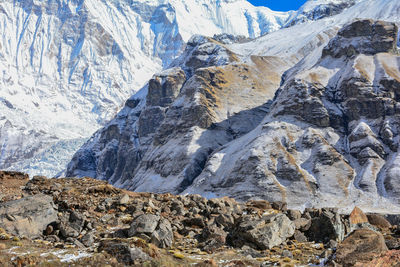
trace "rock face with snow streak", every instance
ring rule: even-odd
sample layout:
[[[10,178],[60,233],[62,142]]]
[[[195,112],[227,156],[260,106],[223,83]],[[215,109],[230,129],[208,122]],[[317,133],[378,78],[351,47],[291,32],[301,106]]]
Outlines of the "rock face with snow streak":
[[[361,0],[326,0],[312,1],[312,0],[306,2],[299,10],[295,12],[293,16],[288,22],[285,26],[291,26],[309,21],[313,21],[332,16],[339,14],[344,10],[356,4],[358,2]]]
[[[398,92],[400,84],[399,59],[396,48],[398,28],[394,23],[368,20],[362,20],[346,25],[325,48],[322,56],[312,68],[302,70],[287,78],[286,82],[279,90],[269,113],[257,128],[212,156],[208,161],[202,173],[185,192],[199,192],[218,195],[228,193],[239,198],[258,197],[271,200],[283,200],[295,206],[308,206],[331,205],[343,207],[357,201],[360,205],[383,206],[389,201],[399,204],[398,149],[399,127],[398,122],[400,114]],[[374,42],[381,43],[381,46],[373,46]]]
[[[93,156],[92,172],[97,178],[109,180],[119,186],[140,191],[186,193],[198,193],[209,197],[229,195],[238,199],[260,198],[272,201],[286,201],[291,207],[324,206],[349,207],[355,202],[360,206],[379,207],[393,207],[392,203],[399,204],[398,150],[399,134],[399,106],[400,74],[398,66],[399,58],[397,51],[398,27],[393,23],[369,20],[359,20],[347,25],[322,49],[319,58],[313,55],[298,64],[286,73],[285,80],[274,96],[275,88],[278,84],[286,62],[278,58],[253,56],[244,61],[226,46],[213,40],[196,37],[191,41],[185,53],[173,64],[174,68],[168,72],[169,78],[154,77],[158,81],[169,80],[180,89],[165,88],[164,92],[179,92],[174,101],[166,101],[170,103],[166,112],[158,117],[162,120],[145,125],[158,125],[149,139],[136,137],[137,147],[146,149],[139,159],[134,152],[125,157],[114,154],[116,161],[132,168],[119,174],[98,171],[98,157]],[[119,116],[111,123],[117,132],[108,138],[99,138],[107,128],[100,131],[75,156],[69,167],[68,175],[83,176],[86,170],[78,167],[75,163],[85,159],[85,150],[94,155],[111,153],[107,146],[124,147],[114,139],[126,127],[139,127],[134,131],[140,132],[140,114],[134,124],[118,124]],[[147,101],[130,99],[137,104],[130,112],[136,114],[151,109],[152,103],[159,105],[165,101],[156,86],[152,94],[147,94]],[[183,77],[182,69],[186,75],[184,84],[173,77]],[[107,143],[98,151],[98,144]],[[126,163],[135,157],[135,164]]]
[[[287,65],[284,61],[273,57],[251,57],[250,62],[244,63],[222,43],[210,38],[195,35],[189,42],[183,55],[172,64],[172,68],[154,76],[142,92],[128,100],[123,110],[104,128],[100,130],[76,153],[67,170],[67,176],[89,176],[107,180],[118,185],[135,189],[140,186],[141,190],[154,190],[153,186],[161,182],[172,191],[178,192],[186,188],[201,171],[209,155],[224,144],[252,130],[262,119],[268,110],[269,103],[264,105],[265,101],[272,98],[280,81],[280,77]],[[146,178],[153,177],[157,182]],[[160,187],[161,192],[166,188]],[[146,98],[143,97],[148,90]]]
[[[0,85],[0,168],[7,168],[23,170],[35,174],[53,175],[63,169],[72,155],[90,135],[116,114],[125,100],[143,86],[154,73],[169,65],[184,50],[185,44],[193,34],[200,33],[207,35],[226,33],[248,37],[256,37],[281,28],[289,17],[289,13],[272,11],[264,7],[255,7],[245,0],[225,0],[221,1],[207,0],[175,0],[171,1],[155,0],[142,1],[114,0],[48,0],[44,1],[22,0],[5,0],[0,3],[0,32],[2,36],[0,43]]]

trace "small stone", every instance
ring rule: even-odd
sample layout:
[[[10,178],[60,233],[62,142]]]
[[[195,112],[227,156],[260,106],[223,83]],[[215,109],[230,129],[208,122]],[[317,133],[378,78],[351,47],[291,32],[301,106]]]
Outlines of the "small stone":
[[[54,230],[52,225],[48,225],[46,228],[45,233],[45,235],[51,235],[53,233],[53,229]]]
[[[76,238],[70,237],[68,237],[68,239],[67,237],[65,241],[69,243],[74,243],[75,239]]]
[[[3,250],[7,248],[5,244],[4,243],[0,243],[0,250]]]
[[[293,221],[300,219],[302,215],[300,211],[296,210],[288,210],[287,212],[287,216]]]
[[[130,199],[129,195],[125,194],[124,194],[119,201],[119,204],[122,205],[127,205],[129,203]]]
[[[58,236],[54,235],[48,235],[50,236],[46,236],[46,240],[50,242],[55,243],[60,242],[60,238]]]
[[[92,233],[88,233],[81,238],[81,242],[87,247],[89,247],[93,245],[94,241],[94,235]]]
[[[77,246],[77,247],[81,249],[85,249],[86,248],[85,245],[83,245],[80,241],[76,240],[75,239],[73,243]]]
[[[330,240],[328,244],[330,248],[336,248],[338,244],[339,243],[335,240]]]
[[[293,258],[293,256],[292,252],[291,252],[287,250],[283,250],[282,252],[282,256],[288,258]]]

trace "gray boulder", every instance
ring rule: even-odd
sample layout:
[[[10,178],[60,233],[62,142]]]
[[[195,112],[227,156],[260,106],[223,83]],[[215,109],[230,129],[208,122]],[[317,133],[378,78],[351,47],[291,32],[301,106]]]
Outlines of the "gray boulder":
[[[155,215],[151,214],[144,214],[139,216],[132,222],[132,223],[130,228],[128,232],[128,236],[131,237],[141,233],[146,234],[152,234],[155,230],[160,220],[160,216]]]
[[[57,221],[57,211],[55,210],[52,197],[41,194],[30,196],[18,200],[6,202],[0,204],[0,227],[5,229],[9,233],[15,235],[23,235],[29,237],[33,237],[40,236],[47,227],[50,224]]]
[[[149,238],[150,242],[161,248],[166,248],[172,246],[173,240],[173,233],[171,225],[169,221],[156,215],[150,214],[144,214],[139,216],[133,221],[129,230],[128,231],[128,236],[130,237],[135,236],[139,236],[143,237],[145,236]]]
[[[295,225],[286,215],[282,214],[274,214],[272,215],[265,216],[257,220],[248,218],[249,217],[245,216],[234,231],[232,235],[232,243],[237,246],[241,246],[245,245],[254,246],[259,249],[270,249],[281,244],[289,238],[295,233]]]
[[[173,240],[173,233],[171,225],[169,221],[165,219],[161,218],[163,219],[160,219],[159,223],[155,231],[152,233],[151,242],[152,243],[161,248],[167,248],[172,246]]]
[[[334,240],[341,241],[343,240],[346,234],[346,226],[341,217],[335,210],[322,209],[320,214],[312,219],[311,226],[306,234],[310,240],[318,242],[326,242],[330,240]]]

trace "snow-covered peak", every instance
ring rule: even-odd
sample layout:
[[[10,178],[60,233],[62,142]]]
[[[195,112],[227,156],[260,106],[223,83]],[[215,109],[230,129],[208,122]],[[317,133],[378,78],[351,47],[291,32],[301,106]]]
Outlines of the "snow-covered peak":
[[[300,7],[298,11],[296,11],[288,21],[286,26],[291,26],[309,21],[312,21],[336,15],[340,13],[345,9],[361,1],[362,0],[308,0],[304,5]]]

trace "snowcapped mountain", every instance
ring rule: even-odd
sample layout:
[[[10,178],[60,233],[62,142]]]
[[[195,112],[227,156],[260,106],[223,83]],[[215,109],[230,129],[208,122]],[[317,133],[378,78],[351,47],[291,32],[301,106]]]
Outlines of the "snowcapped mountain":
[[[198,193],[210,197],[227,195],[243,199],[254,197],[287,201],[294,207],[315,206],[327,206],[348,207],[354,203],[372,208],[394,208],[391,203],[398,205],[397,139],[399,132],[397,115],[398,60],[398,29],[395,24],[400,22],[400,2],[385,0],[360,0],[335,15],[282,29],[245,43],[232,43],[196,36],[190,40],[184,53],[171,64],[172,68],[153,76],[141,92],[131,97],[119,114],[104,127],[95,133],[75,155],[68,167],[67,175],[83,176],[87,175],[107,180],[119,186],[140,191],[184,193]],[[390,22],[375,22],[364,18],[385,20]],[[328,1],[336,4],[344,1]]]
[[[53,175],[62,170],[72,155],[94,131],[115,116],[127,98],[140,89],[153,74],[169,64],[182,53],[186,43],[193,34],[211,35],[225,33],[253,38],[280,29],[293,13],[274,12],[264,7],[255,7],[244,0],[153,0],[139,1],[117,0],[48,0],[44,1],[30,0],[6,0],[0,2],[0,66],[2,71],[0,75],[0,168],[18,169],[34,174]]]

